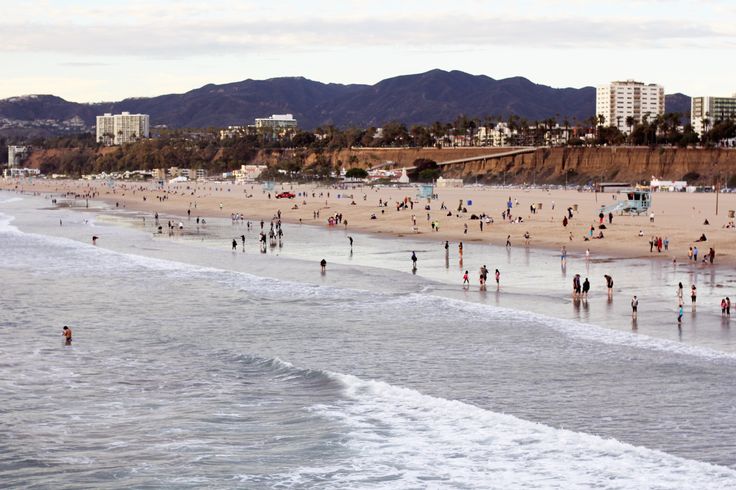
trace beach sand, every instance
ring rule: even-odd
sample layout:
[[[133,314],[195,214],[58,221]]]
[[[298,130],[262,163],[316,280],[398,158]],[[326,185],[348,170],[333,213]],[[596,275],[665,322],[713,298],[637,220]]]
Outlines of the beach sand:
[[[273,191],[267,191],[259,184],[239,184],[208,182],[188,182],[168,185],[161,190],[153,183],[116,182],[111,188],[106,182],[94,181],[24,179],[0,181],[0,189],[54,194],[62,202],[69,198],[59,196],[68,192],[82,196],[96,191],[94,198],[129,210],[185,217],[189,208],[193,217],[230,217],[231,213],[242,213],[247,219],[271,221],[280,210],[282,221],[328,226],[328,218],[340,212],[347,223],[338,226],[349,230],[443,241],[472,243],[481,242],[504,246],[509,235],[513,247],[524,247],[524,232],[531,234],[530,246],[558,250],[564,245],[571,253],[583,253],[589,248],[591,255],[622,258],[651,258],[687,263],[688,246],[698,245],[700,259],[713,247],[716,251],[715,264],[736,266],[736,228],[723,228],[729,221],[728,210],[736,209],[736,194],[718,194],[719,212],[716,216],[716,193],[654,193],[653,200],[654,223],[648,216],[614,216],[612,225],[605,220],[604,239],[584,240],[592,224],[598,234],[598,215],[601,206],[614,204],[625,196],[619,194],[518,188],[467,187],[463,188],[434,188],[438,198],[428,203],[427,199],[418,199],[418,188],[377,188],[354,186],[343,189],[315,184],[277,184]],[[652,235],[669,238],[669,251],[650,253],[649,241]],[[523,223],[504,223],[501,216],[510,197],[513,203],[512,215],[523,217]],[[493,218],[494,224],[485,224],[481,232],[479,220],[471,220],[470,216],[484,213]],[[293,199],[276,199],[274,195],[283,191],[307,194]],[[396,204],[406,198],[414,199],[414,208],[397,211]],[[568,207],[576,206],[578,210],[565,228],[562,223]],[[530,210],[531,203],[542,203],[541,208],[533,215]],[[468,213],[456,213],[461,199]],[[703,243],[694,243],[703,232],[708,240]],[[439,222],[439,231],[432,231],[432,221]],[[74,205],[84,206],[84,197],[79,197]],[[379,208],[379,200],[390,204]],[[448,210],[439,210],[443,202]],[[416,216],[416,228],[411,217]]]

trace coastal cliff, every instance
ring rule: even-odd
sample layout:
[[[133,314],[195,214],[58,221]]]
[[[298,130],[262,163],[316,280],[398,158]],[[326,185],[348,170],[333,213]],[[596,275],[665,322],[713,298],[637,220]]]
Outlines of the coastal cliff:
[[[529,153],[497,158],[492,158],[461,164],[443,166],[443,176],[489,183],[563,183],[567,174],[568,181],[574,183],[586,183],[592,181],[623,181],[627,182],[648,181],[653,176],[658,178],[712,184],[717,178],[724,183],[736,176],[736,149],[651,148],[643,147],[557,147],[553,148],[539,148]],[[343,150],[332,154],[333,163],[340,161],[343,165],[369,167],[381,162],[394,161],[396,167],[409,166],[418,158],[426,158],[439,162],[508,152],[510,148],[465,148],[461,149],[395,149],[377,150],[371,149]]]

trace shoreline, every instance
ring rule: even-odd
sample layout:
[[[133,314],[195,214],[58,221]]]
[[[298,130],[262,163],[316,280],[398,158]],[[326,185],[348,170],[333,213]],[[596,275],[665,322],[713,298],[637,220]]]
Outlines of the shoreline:
[[[342,189],[312,185],[279,185],[269,194],[257,184],[245,185],[188,182],[159,189],[148,183],[123,183],[111,188],[104,183],[83,181],[36,181],[32,182],[0,181],[0,189],[12,192],[37,193],[55,197],[71,193],[79,195],[91,194],[90,199],[103,202],[115,209],[116,202],[123,209],[152,214],[156,212],[185,219],[189,208],[192,212],[191,217],[228,218],[234,213],[240,213],[249,220],[272,221],[281,210],[281,222],[295,224],[308,224],[329,229],[345,229],[363,233],[400,239],[406,237],[428,242],[441,243],[448,240],[453,248],[460,242],[471,246],[479,243],[504,247],[507,235],[511,236],[512,247],[558,252],[565,246],[569,256],[582,255],[590,248],[591,258],[671,261],[676,257],[678,266],[736,268],[736,229],[721,228],[729,219],[725,217],[729,208],[736,208],[736,194],[722,194],[721,213],[714,220],[706,208],[711,206],[714,194],[683,194],[657,193],[653,196],[654,224],[645,216],[614,216],[613,223],[607,226],[604,240],[583,241],[584,232],[592,225],[597,228],[597,219],[591,219],[600,204],[614,203],[616,195],[587,193],[576,191],[485,187],[434,189],[440,198],[429,203],[431,210],[425,211],[426,200],[416,200],[416,188],[373,188],[361,187]],[[515,210],[522,209],[523,224],[500,223],[506,199],[500,196],[512,197]],[[700,250],[698,265],[687,259],[687,248],[702,231],[710,237]],[[668,237],[671,250],[649,253],[648,241],[651,236]],[[490,215],[495,222],[479,230],[479,220],[469,220],[473,212]],[[578,204],[578,211],[567,227],[561,225],[564,209]],[[462,217],[455,217],[458,199],[474,203]],[[347,225],[327,226],[327,215],[342,214]],[[394,203],[410,197],[415,203],[415,208],[397,211]],[[307,195],[283,200],[273,198],[281,189]],[[700,261],[712,245],[716,251],[715,264],[704,264]],[[530,202],[543,204],[542,209],[533,215],[526,207]],[[531,235],[530,245],[524,245],[522,234],[528,231]],[[435,221],[440,225],[440,231],[432,231],[430,224]],[[440,212],[437,208],[443,201],[449,209]],[[387,207],[378,207],[379,200],[392,203]],[[698,225],[702,219],[708,219],[712,225]],[[558,204],[553,214],[550,202]],[[344,194],[352,195],[355,199],[345,199]],[[411,218],[416,217],[416,229]]]

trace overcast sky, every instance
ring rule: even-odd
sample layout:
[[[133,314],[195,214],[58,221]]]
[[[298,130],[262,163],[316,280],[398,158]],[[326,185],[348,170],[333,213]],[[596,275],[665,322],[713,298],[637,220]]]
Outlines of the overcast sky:
[[[371,84],[388,77],[440,68],[499,78],[521,75],[535,82],[558,87],[595,85],[628,78],[664,85],[667,93],[683,92],[689,95],[730,95],[736,92],[736,0],[442,0],[241,1],[109,0],[0,0],[0,98],[36,93],[53,94],[79,102],[111,100],[183,92],[206,84],[286,76],[302,76],[324,82]]]

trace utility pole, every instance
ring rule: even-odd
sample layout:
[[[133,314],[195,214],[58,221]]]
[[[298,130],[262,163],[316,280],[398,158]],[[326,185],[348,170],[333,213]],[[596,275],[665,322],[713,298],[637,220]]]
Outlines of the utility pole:
[[[715,213],[717,217],[719,210],[719,203],[720,183],[718,179],[718,177],[716,177],[716,184],[715,188],[716,194],[716,204]]]

